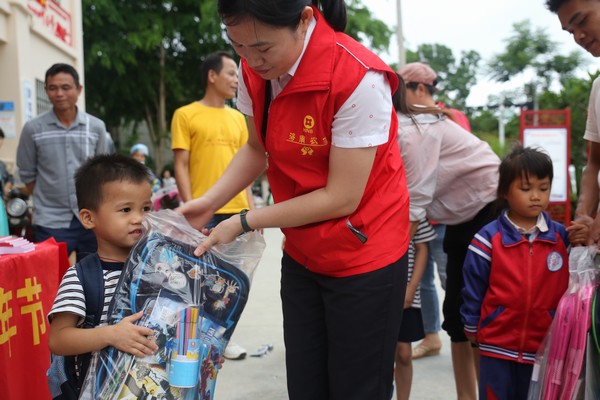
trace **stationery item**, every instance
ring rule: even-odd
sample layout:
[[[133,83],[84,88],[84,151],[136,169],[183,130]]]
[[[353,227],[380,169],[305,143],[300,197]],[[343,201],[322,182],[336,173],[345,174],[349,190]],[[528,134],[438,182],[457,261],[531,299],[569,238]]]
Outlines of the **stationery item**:
[[[131,251],[117,286],[107,314],[107,323],[114,324],[143,309],[145,315],[136,323],[150,328],[155,332],[153,338],[158,346],[158,351],[150,356],[138,358],[111,347],[103,349],[94,356],[94,362],[84,382],[81,399],[142,399],[155,398],[179,400],[212,400],[218,371],[224,361],[222,355],[240,317],[248,297],[251,278],[264,248],[264,241],[257,231],[238,238],[229,245],[220,246],[198,257],[194,256],[194,248],[206,237],[190,227],[182,216],[171,210],[162,210],[144,217],[144,234]]]
[[[182,355],[176,355],[170,359],[168,366],[168,381],[171,386],[183,388],[192,388],[198,383],[199,363],[199,359],[197,358],[193,359]]]
[[[35,244],[22,237],[6,236],[0,236],[0,254],[17,254],[30,252],[35,249]]]

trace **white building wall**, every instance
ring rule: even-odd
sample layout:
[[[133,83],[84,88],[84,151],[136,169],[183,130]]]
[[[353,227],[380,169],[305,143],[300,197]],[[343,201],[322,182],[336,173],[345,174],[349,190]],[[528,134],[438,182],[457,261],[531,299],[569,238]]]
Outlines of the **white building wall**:
[[[81,6],[81,0],[0,0],[0,125],[7,136],[0,150],[0,160],[4,161],[11,171],[14,166],[17,145],[21,128],[27,120],[37,115],[36,99],[38,95],[35,80],[43,82],[46,70],[53,64],[59,62],[73,65],[80,75],[81,83],[84,84],[83,65],[83,46]],[[85,111],[84,95],[79,98],[79,108]]]

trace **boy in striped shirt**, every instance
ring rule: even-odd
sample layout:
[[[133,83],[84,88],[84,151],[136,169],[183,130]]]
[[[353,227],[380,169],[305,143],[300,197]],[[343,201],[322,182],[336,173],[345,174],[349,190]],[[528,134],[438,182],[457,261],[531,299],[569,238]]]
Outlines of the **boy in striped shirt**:
[[[106,325],[107,311],[121,273],[130,250],[142,235],[142,216],[152,209],[151,197],[152,193],[147,168],[134,159],[120,155],[99,155],[88,160],[77,171],[75,177],[80,220],[84,228],[94,231],[98,244],[98,252],[87,257],[96,257],[102,266],[104,279],[104,303],[100,324],[93,329],[81,329],[86,316],[86,296],[75,266],[70,267],[66,272],[61,282],[52,308],[48,316],[50,323],[49,346],[52,353],[63,356],[82,355],[110,346],[139,357],[152,354],[159,348],[150,338],[154,336],[152,329],[133,324],[142,317],[143,311],[127,317],[115,325]],[[88,366],[84,366],[77,371],[85,371]]]

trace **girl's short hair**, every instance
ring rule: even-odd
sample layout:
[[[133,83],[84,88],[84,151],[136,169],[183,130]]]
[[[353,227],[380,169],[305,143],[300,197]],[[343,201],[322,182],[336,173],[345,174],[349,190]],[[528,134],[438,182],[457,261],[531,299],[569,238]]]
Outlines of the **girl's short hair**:
[[[515,179],[520,178],[528,181],[529,176],[534,176],[540,179],[548,177],[552,184],[553,176],[553,166],[552,161],[548,154],[539,148],[529,147],[524,147],[520,144],[515,144],[509,154],[507,154],[503,159],[499,167],[499,180],[497,192],[498,201],[503,201],[505,195],[508,193],[510,186]]]

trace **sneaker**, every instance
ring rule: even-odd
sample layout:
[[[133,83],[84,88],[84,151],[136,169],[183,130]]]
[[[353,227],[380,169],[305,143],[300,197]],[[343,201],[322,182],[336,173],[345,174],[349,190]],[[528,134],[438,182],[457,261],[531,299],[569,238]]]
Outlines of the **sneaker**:
[[[245,358],[247,354],[246,350],[242,347],[236,343],[230,341],[227,345],[225,350],[223,354],[224,358],[231,360],[240,360]]]

